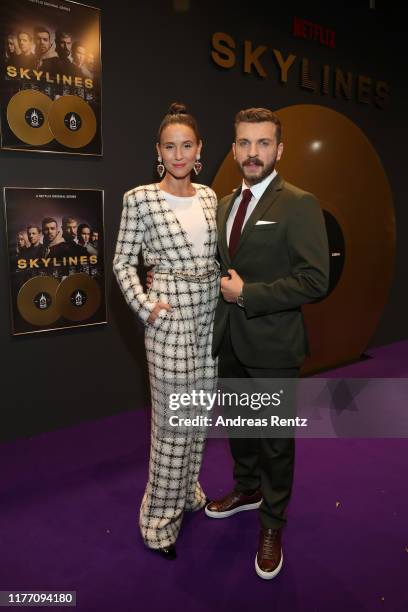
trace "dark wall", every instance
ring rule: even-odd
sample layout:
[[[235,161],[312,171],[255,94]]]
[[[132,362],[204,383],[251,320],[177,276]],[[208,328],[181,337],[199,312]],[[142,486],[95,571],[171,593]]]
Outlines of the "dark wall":
[[[199,181],[210,185],[232,142],[232,119],[237,109],[252,106],[282,107],[300,103],[322,104],[345,114],[363,130],[379,154],[393,190],[397,221],[398,238],[395,277],[388,304],[371,344],[378,345],[408,337],[408,328],[405,263],[408,253],[404,230],[407,226],[406,144],[407,140],[405,69],[402,49],[405,35],[402,17],[394,7],[390,14],[381,5],[374,11],[369,9],[369,2],[305,3],[255,3],[190,1],[191,9],[185,12],[175,12],[172,0],[129,2],[101,0],[94,5],[102,7],[103,107],[104,155],[102,159],[0,151],[0,186],[96,187],[105,189],[105,222],[109,325],[16,337],[10,335],[5,232],[1,227],[2,240],[0,313],[2,416],[1,437],[10,438],[124,410],[144,407],[148,401],[146,367],[143,348],[143,331],[126,306],[112,276],[111,265],[120,216],[123,192],[133,186],[155,180],[155,136],[158,125],[169,104],[175,100],[185,102],[199,120],[205,145],[202,156],[204,169]],[[389,83],[391,90],[390,103],[385,110],[330,96],[323,97],[300,89],[295,78],[286,85],[279,84],[272,59],[263,61],[268,72],[267,79],[243,73],[241,63],[229,71],[217,67],[210,58],[211,36],[214,31],[228,32],[241,46],[244,39],[289,53],[308,57],[319,66],[324,62]],[[310,41],[295,39],[290,32],[294,14],[336,29],[336,49],[328,49]]]

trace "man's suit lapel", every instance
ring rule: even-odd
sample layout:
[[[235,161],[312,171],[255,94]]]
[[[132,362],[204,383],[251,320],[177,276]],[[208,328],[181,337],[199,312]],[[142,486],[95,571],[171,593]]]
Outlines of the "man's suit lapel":
[[[283,186],[284,182],[281,176],[278,173],[268,186],[256,205],[254,210],[246,222],[242,232],[234,259],[238,256],[240,250],[257,222],[273,204],[277,198]]]

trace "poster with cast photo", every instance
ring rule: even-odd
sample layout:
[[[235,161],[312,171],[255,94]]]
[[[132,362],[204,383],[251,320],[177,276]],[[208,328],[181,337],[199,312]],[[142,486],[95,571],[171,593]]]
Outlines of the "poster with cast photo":
[[[1,147],[6,149],[88,155],[102,155],[100,9],[67,0],[0,0],[0,39],[2,43],[0,76]]]
[[[89,325],[107,323],[104,269],[104,236],[103,191],[87,189],[18,188],[6,187],[4,191],[9,267],[12,333],[16,335]]]

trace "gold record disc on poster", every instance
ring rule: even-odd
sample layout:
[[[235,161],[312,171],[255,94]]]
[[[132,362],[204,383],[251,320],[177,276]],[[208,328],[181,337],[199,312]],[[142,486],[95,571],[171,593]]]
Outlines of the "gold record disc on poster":
[[[52,132],[56,140],[61,144],[71,148],[80,148],[85,146],[90,143],[96,134],[97,122],[95,115],[91,107],[80,97],[73,95],[67,95],[59,98],[54,101],[49,115],[49,124]]]
[[[53,140],[53,135],[50,129],[48,121],[49,112],[52,105],[52,100],[45,94],[35,90],[22,90],[15,94],[10,100],[7,107],[7,120],[10,128],[15,135],[23,142],[30,145],[43,145],[48,143]]]
[[[55,322],[60,316],[55,297],[59,283],[55,278],[48,276],[36,276],[27,281],[20,289],[17,296],[17,307],[19,312],[23,319],[33,325],[40,326],[49,325]]]
[[[63,317],[71,321],[82,321],[90,318],[99,308],[101,301],[101,292],[99,286],[96,281],[87,274],[83,273],[78,273],[66,277],[59,285],[56,296],[56,300],[59,311]]]

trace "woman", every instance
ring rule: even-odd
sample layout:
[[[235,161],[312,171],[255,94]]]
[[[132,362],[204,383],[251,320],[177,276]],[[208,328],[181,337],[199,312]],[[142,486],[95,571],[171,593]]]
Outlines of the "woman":
[[[20,52],[18,45],[17,37],[13,34],[9,34],[7,37],[6,42],[5,57],[8,62],[9,63],[13,62],[19,56]]]
[[[16,252],[17,256],[23,256],[26,249],[28,248],[29,244],[27,233],[24,231],[20,231],[17,233],[16,246]]]
[[[197,389],[212,390],[216,379],[216,364],[211,355],[212,322],[219,289],[219,273],[216,261],[216,195],[210,188],[190,182],[192,170],[198,175],[201,169],[200,155],[202,144],[195,119],[180,104],[172,104],[159,128],[157,144],[159,183],[141,186],[126,193],[114,262],[114,271],[127,302],[146,325],[145,340],[152,401],[152,425],[149,476],[140,511],[140,527],[145,544],[169,559],[176,558],[175,543],[185,509],[193,511],[204,507],[207,500],[198,481],[205,435],[192,431],[188,434],[164,435],[159,425],[164,414],[168,414],[170,393]],[[136,269],[140,249],[146,265],[153,266],[153,283],[147,294],[142,287]]]
[[[86,250],[89,255],[96,255],[98,254],[97,250],[90,241],[92,232],[91,226],[86,223],[81,223],[78,227],[77,233],[78,239],[78,244],[82,246]]]

